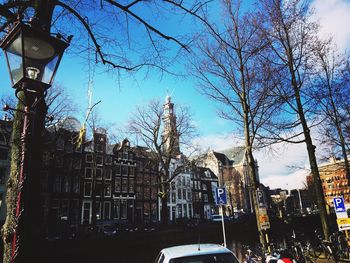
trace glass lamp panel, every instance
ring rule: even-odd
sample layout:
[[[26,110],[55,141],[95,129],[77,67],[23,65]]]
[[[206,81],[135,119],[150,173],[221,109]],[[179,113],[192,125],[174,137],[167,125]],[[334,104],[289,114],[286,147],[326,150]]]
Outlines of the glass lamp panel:
[[[17,35],[17,36],[8,46],[5,51],[9,68],[11,80],[13,85],[17,83],[19,80],[23,78],[23,70],[22,49],[22,43],[21,38],[22,34],[21,33]]]
[[[53,80],[54,74],[56,68],[57,62],[58,64],[59,57],[57,54],[53,59],[46,64],[43,74],[42,79],[41,81],[47,84],[51,84],[52,80]]]
[[[30,59],[39,60],[45,60],[52,59],[52,58],[55,54],[55,50],[53,46],[49,43],[36,37],[30,36],[24,36],[24,49],[25,57]]]
[[[21,56],[10,52],[6,52],[10,73],[11,81],[12,81],[12,85],[15,85],[19,80],[23,78],[23,69],[22,58]]]

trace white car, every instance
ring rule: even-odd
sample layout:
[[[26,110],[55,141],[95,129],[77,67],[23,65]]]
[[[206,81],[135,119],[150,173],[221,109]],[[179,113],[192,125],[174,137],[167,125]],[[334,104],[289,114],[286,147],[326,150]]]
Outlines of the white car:
[[[192,244],[190,245],[184,245],[171,247],[162,249],[157,258],[155,263],[239,263],[237,257],[228,249],[220,245],[216,244]]]

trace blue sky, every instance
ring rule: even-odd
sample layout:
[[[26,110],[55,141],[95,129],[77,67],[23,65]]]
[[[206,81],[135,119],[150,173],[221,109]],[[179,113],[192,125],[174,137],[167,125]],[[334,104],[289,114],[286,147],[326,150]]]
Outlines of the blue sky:
[[[172,97],[174,103],[189,106],[201,137],[200,143],[204,146],[219,150],[234,146],[240,143],[239,135],[234,134],[235,129],[232,123],[221,119],[217,116],[215,104],[207,98],[197,92],[194,81],[189,78],[185,79],[177,78],[167,75],[160,76],[158,72],[150,72],[145,79],[143,71],[131,77],[124,73],[119,79],[111,74],[95,72],[93,90],[93,102],[102,101],[98,106],[98,110],[104,122],[113,123],[120,127],[126,124],[130,114],[137,105],[145,104],[150,100],[154,98],[164,99],[168,92]],[[290,188],[302,186],[302,182],[306,170],[289,170],[286,166],[294,163],[307,168],[308,164],[305,147],[302,145],[297,147],[293,146],[284,146],[277,149],[278,154],[274,156],[267,153],[257,153],[256,158],[258,159],[262,181],[272,187],[285,187]],[[322,35],[333,33],[340,49],[350,48],[350,29],[346,27],[350,12],[350,2],[346,0],[314,0],[314,6],[316,11],[315,18],[320,20],[322,27]],[[64,56],[55,79],[55,82],[63,86],[74,102],[78,105],[79,111],[74,116],[83,121],[88,102],[87,96],[88,80],[88,74],[82,60],[75,57],[68,53]],[[5,94],[13,96],[14,92],[11,88],[7,68],[3,55],[0,55],[0,84],[1,95]],[[177,26],[172,26],[169,30],[176,32]]]

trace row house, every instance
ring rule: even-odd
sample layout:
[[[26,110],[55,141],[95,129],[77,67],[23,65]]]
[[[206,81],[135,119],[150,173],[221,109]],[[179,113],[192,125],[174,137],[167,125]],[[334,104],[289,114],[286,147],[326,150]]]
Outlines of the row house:
[[[185,169],[185,171],[176,176],[171,182],[168,197],[167,207],[168,211],[169,219],[172,222],[176,222],[177,219],[186,218],[193,218],[193,210],[192,197],[193,199],[191,184],[191,172]],[[179,154],[177,158],[172,159],[170,175],[171,177],[176,167],[182,165],[183,159],[182,161],[183,156]],[[159,208],[161,205],[159,199]]]
[[[345,203],[350,203],[350,188],[348,179],[346,175],[344,161],[333,157],[328,161],[330,162],[319,165],[319,172],[323,190],[324,194],[325,201],[328,206],[333,207],[333,197],[343,196]],[[311,176],[308,177],[311,178]]]
[[[213,214],[218,214],[218,206],[216,206],[214,198],[215,194],[215,190],[218,186],[218,179],[212,171],[208,168],[200,167],[193,168],[191,182],[192,186],[193,206],[193,210],[194,216],[192,217],[202,220],[209,220]]]

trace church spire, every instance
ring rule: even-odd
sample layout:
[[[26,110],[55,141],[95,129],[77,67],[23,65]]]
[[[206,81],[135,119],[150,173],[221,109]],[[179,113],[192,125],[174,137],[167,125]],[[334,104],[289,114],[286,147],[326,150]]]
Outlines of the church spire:
[[[179,141],[179,137],[176,124],[176,117],[174,111],[174,103],[171,102],[171,98],[168,94],[165,99],[165,103],[163,106],[164,111],[163,114],[163,121],[164,125],[163,136],[163,146],[165,151],[167,152],[171,152],[172,155],[179,155],[180,153]]]

